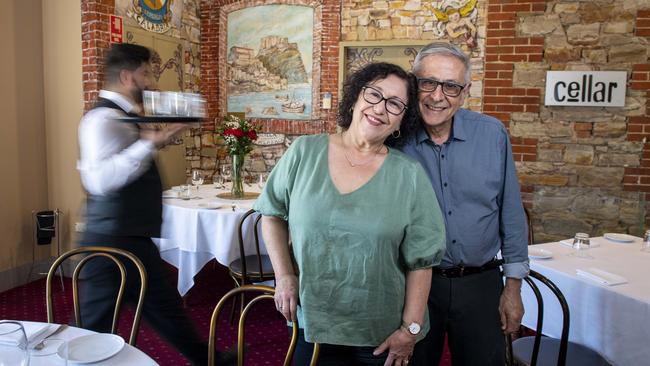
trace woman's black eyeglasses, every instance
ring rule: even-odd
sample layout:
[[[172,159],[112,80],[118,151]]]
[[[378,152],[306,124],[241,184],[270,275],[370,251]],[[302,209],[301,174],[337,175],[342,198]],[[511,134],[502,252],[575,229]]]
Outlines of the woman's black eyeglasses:
[[[381,92],[381,91],[371,86],[364,86],[363,91],[363,97],[365,101],[371,104],[375,105],[381,102],[381,101],[385,101],[385,107],[387,112],[394,115],[398,115],[402,113],[408,107],[402,101],[395,97],[385,98]]]
[[[466,86],[450,82],[444,82],[429,78],[418,78],[417,80],[418,86],[418,90],[426,92],[434,92],[440,84],[441,85],[443,94],[450,97],[455,97],[459,95]]]

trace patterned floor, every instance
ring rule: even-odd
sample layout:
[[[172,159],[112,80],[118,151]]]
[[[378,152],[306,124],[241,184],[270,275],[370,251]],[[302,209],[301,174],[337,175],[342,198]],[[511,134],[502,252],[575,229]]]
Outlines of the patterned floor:
[[[245,362],[246,366],[281,365],[289,342],[286,324],[275,310],[272,303],[269,301],[258,304],[250,315],[246,330],[247,358]],[[204,338],[208,339],[210,318],[214,307],[218,301],[233,285],[233,281],[228,275],[225,267],[219,265],[213,266],[210,262],[195,279],[195,285],[190,292],[187,301],[187,310]],[[42,279],[23,286],[15,288],[0,294],[0,319],[15,319],[41,321],[46,321],[45,296],[45,281]],[[143,321],[140,328],[137,343],[138,347],[161,365],[190,365],[185,359],[164,341]],[[236,342],[236,327],[229,325],[229,305],[219,320],[217,331],[217,349],[231,348]],[[60,291],[55,292],[55,318],[58,323],[67,323],[72,310],[71,286],[67,281],[64,293]],[[133,312],[129,309],[125,309],[118,328],[120,335],[127,339]],[[449,354],[445,353],[441,365],[450,365]],[[55,289],[61,289],[57,282]]]

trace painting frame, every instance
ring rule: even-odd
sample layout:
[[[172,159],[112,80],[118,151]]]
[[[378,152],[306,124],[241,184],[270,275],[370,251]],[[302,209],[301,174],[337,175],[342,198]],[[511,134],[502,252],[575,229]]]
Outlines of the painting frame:
[[[395,63],[403,67],[407,71],[411,71],[411,67],[406,65],[412,62],[419,50],[435,40],[380,40],[378,41],[345,41],[339,42],[339,51],[338,86],[339,96],[342,96],[342,91],[344,83],[351,72],[355,69],[351,63],[351,59],[367,58],[362,61],[377,62],[382,61]],[[349,53],[356,52],[356,56]],[[391,52],[384,52],[389,50]]]

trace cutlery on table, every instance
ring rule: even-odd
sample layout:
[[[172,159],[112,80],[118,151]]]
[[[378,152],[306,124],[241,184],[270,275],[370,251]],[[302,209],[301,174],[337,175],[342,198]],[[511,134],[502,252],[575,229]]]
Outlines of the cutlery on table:
[[[56,330],[45,337],[37,344],[32,347],[32,348],[36,350],[40,350],[44,348],[45,346],[44,342],[50,337],[59,333],[64,330],[69,326],[65,324],[59,325]]]

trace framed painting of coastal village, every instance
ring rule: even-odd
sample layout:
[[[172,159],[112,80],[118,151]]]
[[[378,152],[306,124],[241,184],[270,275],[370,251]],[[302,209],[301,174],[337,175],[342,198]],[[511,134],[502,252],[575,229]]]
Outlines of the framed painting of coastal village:
[[[227,21],[226,78],[227,111],[244,112],[247,118],[301,120],[310,119],[313,112],[312,102],[313,98],[313,40],[314,9],[308,6],[292,5],[266,5],[246,8],[228,13]]]
[[[413,41],[403,40],[392,40],[390,41],[367,41],[359,42],[355,41],[339,43],[339,92],[341,92],[343,84],[349,75],[366,65],[373,62],[389,62],[398,65],[411,72],[413,62],[418,52],[426,45],[432,41],[428,40],[417,40]]]

